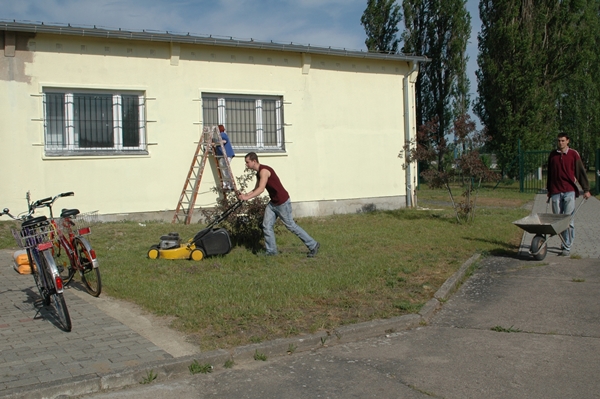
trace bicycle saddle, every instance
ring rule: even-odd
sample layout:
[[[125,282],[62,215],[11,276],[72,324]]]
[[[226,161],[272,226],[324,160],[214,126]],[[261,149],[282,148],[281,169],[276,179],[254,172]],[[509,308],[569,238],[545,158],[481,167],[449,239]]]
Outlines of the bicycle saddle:
[[[61,217],[70,217],[78,215],[81,212],[77,209],[62,209],[60,216]]]

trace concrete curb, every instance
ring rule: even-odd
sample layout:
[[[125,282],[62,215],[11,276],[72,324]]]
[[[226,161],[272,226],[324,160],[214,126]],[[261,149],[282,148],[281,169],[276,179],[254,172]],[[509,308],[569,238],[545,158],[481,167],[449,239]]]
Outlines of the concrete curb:
[[[88,375],[75,378],[71,378],[46,384],[42,387],[33,389],[21,388],[10,389],[0,393],[0,398],[13,399],[13,398],[38,399],[69,397],[131,387],[140,384],[151,375],[156,375],[157,380],[164,381],[191,375],[189,366],[195,361],[202,365],[211,364],[215,369],[224,368],[227,361],[244,362],[257,361],[254,356],[258,354],[267,359],[275,357],[290,355],[297,352],[312,351],[324,347],[348,343],[410,329],[426,324],[463,282],[468,271],[480,258],[481,254],[475,254],[469,259],[438,289],[433,298],[426,303],[417,314],[411,314],[387,319],[375,320],[341,327],[335,330],[297,337],[281,339],[238,347],[231,350],[217,350],[193,355],[147,363],[142,367],[117,373]]]
[[[480,254],[475,254],[462,265],[457,272],[448,279],[446,281],[434,295],[434,298],[440,301],[446,301],[449,297],[456,289],[462,281],[467,271],[471,266],[475,262],[480,258]]]

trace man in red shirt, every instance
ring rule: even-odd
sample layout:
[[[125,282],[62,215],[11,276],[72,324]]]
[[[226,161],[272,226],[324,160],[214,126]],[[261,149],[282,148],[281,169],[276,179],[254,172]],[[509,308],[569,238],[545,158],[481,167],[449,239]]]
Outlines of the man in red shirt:
[[[269,195],[271,200],[265,209],[263,221],[263,230],[267,255],[277,255],[277,246],[273,227],[278,217],[282,220],[287,229],[299,237],[309,250],[307,257],[315,257],[321,245],[309,235],[299,226],[294,221],[292,215],[292,208],[290,198],[288,193],[283,186],[274,170],[270,167],[259,163],[257,153],[251,152],[245,156],[245,164],[247,168],[257,172],[257,182],[255,188],[247,194],[239,194],[237,199],[244,200],[249,200],[258,196],[266,189]]]
[[[584,192],[583,197],[587,200],[591,195],[589,190],[590,188],[585,169],[578,152],[576,150],[569,148],[569,136],[564,133],[560,133],[557,138],[557,150],[551,152],[548,159],[547,194],[552,203],[552,207],[553,213],[558,214],[572,215],[575,208],[575,198],[579,196],[579,189],[575,183],[579,183]],[[561,233],[563,240],[561,247],[561,256],[569,256],[571,247],[574,237],[574,222],[572,219],[568,229]]]

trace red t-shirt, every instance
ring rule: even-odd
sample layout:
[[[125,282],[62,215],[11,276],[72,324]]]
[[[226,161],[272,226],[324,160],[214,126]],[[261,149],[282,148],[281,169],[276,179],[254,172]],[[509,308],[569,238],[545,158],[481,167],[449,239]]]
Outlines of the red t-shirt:
[[[267,181],[266,185],[266,189],[270,197],[273,204],[277,206],[283,204],[290,198],[288,193],[283,186],[274,170],[271,167],[260,164],[258,172],[258,178],[260,178],[260,172],[262,169],[266,169],[270,172],[270,176]]]

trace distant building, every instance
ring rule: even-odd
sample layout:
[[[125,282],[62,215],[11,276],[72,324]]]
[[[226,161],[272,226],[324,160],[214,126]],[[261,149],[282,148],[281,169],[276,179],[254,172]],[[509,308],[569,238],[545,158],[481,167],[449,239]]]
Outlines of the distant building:
[[[109,219],[170,219],[179,199],[203,125],[225,124],[237,154],[231,164],[237,177],[244,172],[243,156],[250,151],[258,152],[260,161],[275,168],[291,195],[297,217],[353,212],[364,208],[395,209],[411,205],[416,178],[416,165],[405,165],[405,157],[397,156],[416,135],[414,86],[420,63],[428,61],[425,57],[371,53],[288,44],[247,41],[151,31],[129,31],[0,21],[0,133],[3,144],[0,151],[2,206],[15,211],[25,210],[25,192],[29,190],[34,199],[74,190],[76,197],[64,199],[60,206],[96,210]],[[213,206],[215,201],[213,174],[205,172],[196,206]]]

